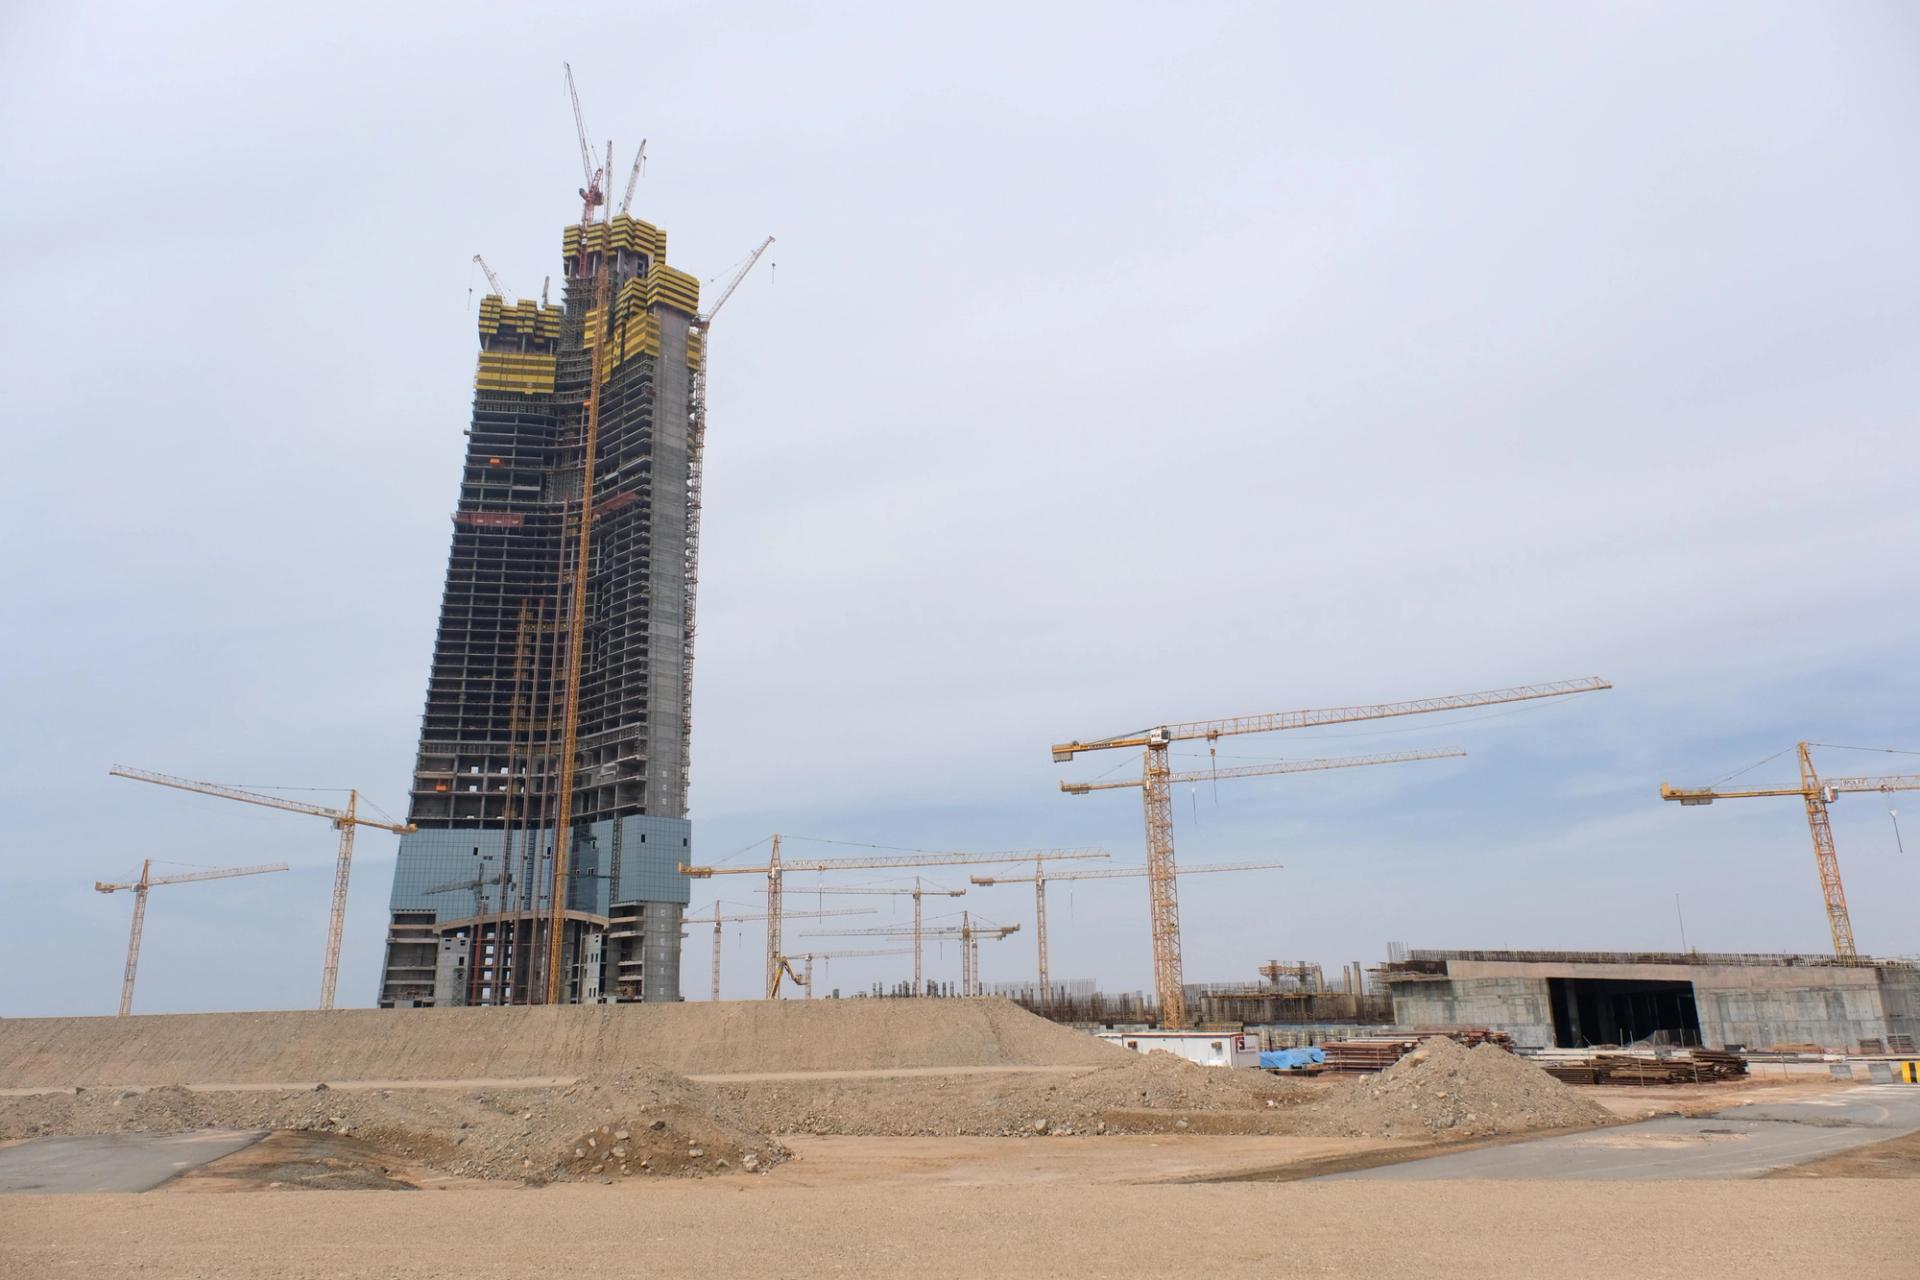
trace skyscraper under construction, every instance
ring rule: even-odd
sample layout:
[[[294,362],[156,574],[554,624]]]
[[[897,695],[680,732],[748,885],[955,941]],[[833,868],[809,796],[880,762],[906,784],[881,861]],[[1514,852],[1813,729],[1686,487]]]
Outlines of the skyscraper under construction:
[[[697,279],[666,264],[666,232],[630,216],[594,217],[598,180],[589,183],[582,223],[563,232],[563,304],[482,300],[473,410],[411,796],[411,823],[398,852],[380,1005],[400,1006],[679,999],[680,922],[689,887],[676,864],[688,855],[687,778],[703,407],[703,335]]]

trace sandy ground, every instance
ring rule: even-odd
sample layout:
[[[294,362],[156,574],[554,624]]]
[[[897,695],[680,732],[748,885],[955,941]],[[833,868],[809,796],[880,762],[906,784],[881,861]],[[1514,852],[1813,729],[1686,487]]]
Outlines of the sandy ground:
[[[1920,1131],[1884,1142],[1840,1153],[1822,1160],[1773,1172],[1771,1178],[1920,1179]]]
[[[11,1277],[137,1276],[144,1280],[428,1280],[518,1280],[579,1275],[615,1261],[653,1276],[715,1276],[747,1270],[784,1277],[931,1275],[949,1277],[1218,1275],[1473,1278],[1595,1275],[1625,1250],[1633,1276],[1654,1279],[1836,1274],[1855,1280],[1911,1280],[1920,1236],[1905,1183],[1828,1180],[1700,1184],[1474,1183],[1095,1186],[1064,1182],[998,1187],[878,1183],[841,1187],[789,1185],[770,1177],[619,1186],[571,1185],[534,1190],[48,1197],[9,1203],[0,1219],[0,1275]]]
[[[1284,1136],[1135,1135],[1105,1137],[1089,1142],[1018,1142],[982,1137],[934,1138],[797,1137],[787,1140],[794,1159],[773,1169],[767,1180],[782,1186],[829,1187],[871,1184],[970,1187],[1076,1183],[1086,1185],[1133,1185],[1212,1177],[1232,1177],[1273,1166],[1346,1158],[1368,1153],[1403,1150],[1416,1145],[1406,1141]]]
[[[1578,1091],[1623,1119],[1642,1119],[1665,1115],[1702,1116],[1739,1105],[1788,1101],[1827,1094],[1846,1086],[1823,1074],[1810,1074],[1788,1076],[1769,1074],[1711,1084],[1643,1086],[1616,1085],[1580,1087]]]

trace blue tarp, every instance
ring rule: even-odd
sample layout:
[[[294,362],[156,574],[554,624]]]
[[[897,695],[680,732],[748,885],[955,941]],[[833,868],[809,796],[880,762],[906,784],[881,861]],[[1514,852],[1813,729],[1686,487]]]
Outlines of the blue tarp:
[[[1299,1070],[1309,1065],[1323,1063],[1325,1058],[1324,1052],[1320,1047],[1309,1046],[1282,1050],[1262,1051],[1259,1056],[1259,1065],[1262,1069],[1277,1070]]]

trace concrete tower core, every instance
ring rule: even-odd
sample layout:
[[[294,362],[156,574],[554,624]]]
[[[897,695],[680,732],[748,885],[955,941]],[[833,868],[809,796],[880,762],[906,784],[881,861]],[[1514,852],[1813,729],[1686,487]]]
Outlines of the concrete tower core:
[[[383,1007],[523,1003],[544,999],[558,779],[565,707],[570,593],[579,536],[582,465],[594,347],[611,331],[602,366],[581,667],[561,992],[564,1002],[678,1000],[681,917],[690,887],[675,865],[690,854],[686,806],[692,636],[702,404],[698,280],[667,265],[665,231],[625,215],[565,231],[563,305],[483,299],[472,418],[408,813],[420,830],[400,840],[379,1004]],[[595,275],[610,269],[611,325],[595,309]]]

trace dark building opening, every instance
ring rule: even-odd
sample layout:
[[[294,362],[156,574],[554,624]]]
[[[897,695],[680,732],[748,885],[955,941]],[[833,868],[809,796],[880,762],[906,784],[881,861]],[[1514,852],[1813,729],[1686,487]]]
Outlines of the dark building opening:
[[[1551,977],[1548,981],[1556,1046],[1570,1048],[1609,1044],[1624,1045],[1651,1039],[1660,1044],[1700,1045],[1700,1026],[1692,983],[1684,981],[1650,981]]]

